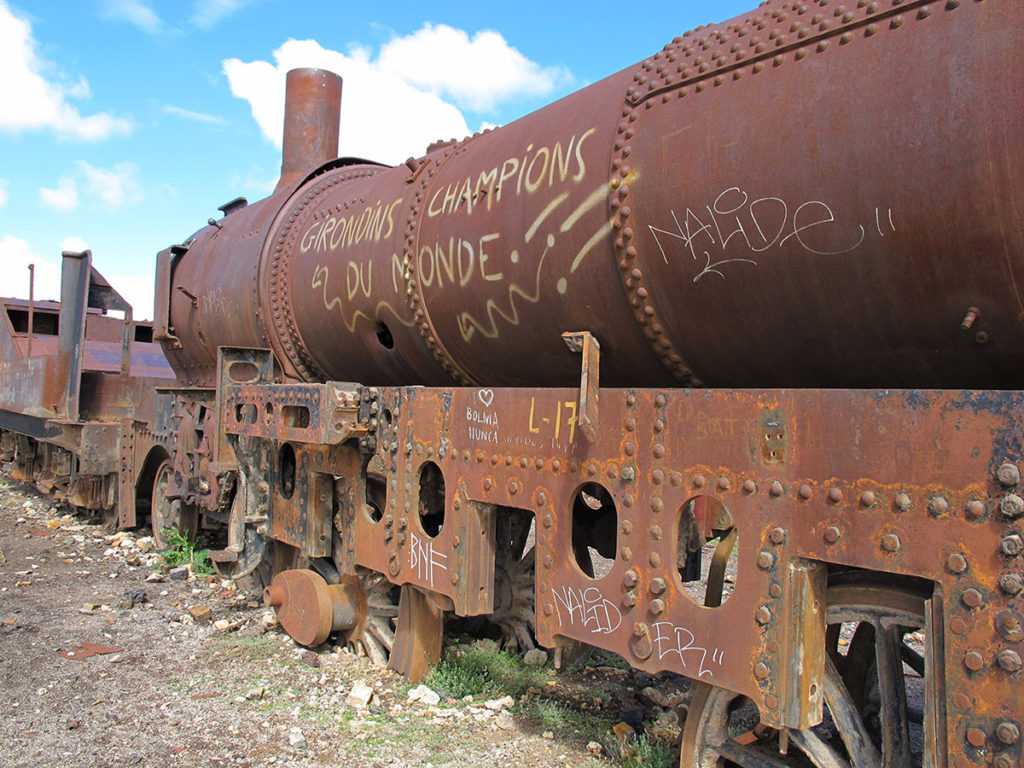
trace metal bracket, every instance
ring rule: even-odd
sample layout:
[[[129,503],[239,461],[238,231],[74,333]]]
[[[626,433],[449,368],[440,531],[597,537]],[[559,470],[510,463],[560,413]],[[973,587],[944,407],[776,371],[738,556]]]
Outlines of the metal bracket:
[[[561,335],[570,351],[582,353],[582,365],[580,385],[578,424],[589,443],[594,443],[598,440],[599,424],[599,376],[600,346],[598,340],[588,331],[566,332]]]

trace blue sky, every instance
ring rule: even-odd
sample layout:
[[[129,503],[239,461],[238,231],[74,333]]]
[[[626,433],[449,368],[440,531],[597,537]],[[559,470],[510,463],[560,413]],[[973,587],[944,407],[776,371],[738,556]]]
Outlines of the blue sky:
[[[297,66],[319,66],[337,70],[344,78],[340,153],[393,163],[423,152],[428,142],[507,123],[568,93],[642,60],[689,28],[730,18],[757,6],[756,0],[681,0],[664,4],[558,3],[291,2],[275,0],[0,0],[0,295],[28,296],[28,262],[37,263],[37,299],[58,296],[60,250],[91,247],[95,265],[136,307],[136,317],[152,317],[153,258],[160,249],[182,241],[217,213],[217,206],[240,195],[255,201],[271,191],[279,173],[284,71]]]

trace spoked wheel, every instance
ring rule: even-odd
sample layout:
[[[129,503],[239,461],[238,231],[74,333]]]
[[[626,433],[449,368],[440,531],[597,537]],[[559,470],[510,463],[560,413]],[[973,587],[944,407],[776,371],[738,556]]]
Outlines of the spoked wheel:
[[[825,714],[822,724],[809,729],[780,732],[760,724],[757,707],[745,696],[697,682],[684,730],[681,751],[680,768],[731,766],[750,768],[775,768],[815,766],[822,768],[917,768],[922,765],[922,720],[929,715],[928,685],[915,668],[930,676],[934,668],[928,653],[915,646],[920,629],[928,632],[925,607],[930,594],[912,584],[883,583],[872,575],[853,572],[834,576],[828,586],[827,629],[828,653],[824,686]],[[918,707],[908,705],[908,689],[912,699],[924,699],[924,717]]]
[[[494,611],[487,619],[501,630],[501,647],[506,650],[525,652],[535,648],[535,549],[530,540],[532,515],[503,512],[498,515],[495,554],[495,584]]]
[[[163,531],[170,528],[176,529],[190,542],[194,541],[197,533],[199,516],[197,507],[184,504],[180,499],[172,500],[165,496],[173,470],[170,460],[164,460],[159,466],[154,477],[151,500],[151,522],[154,540],[158,549],[166,549],[170,543]]]
[[[400,589],[388,581],[384,575],[359,567],[358,575],[366,597],[366,612],[365,624],[349,636],[348,647],[356,653],[367,656],[375,665],[384,666],[388,663],[394,644]]]

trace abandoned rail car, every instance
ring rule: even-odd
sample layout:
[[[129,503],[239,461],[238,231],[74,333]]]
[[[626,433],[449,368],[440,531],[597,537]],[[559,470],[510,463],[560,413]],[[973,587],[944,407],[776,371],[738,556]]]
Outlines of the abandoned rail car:
[[[618,653],[637,669],[685,674],[698,686],[684,728],[681,765],[1020,766],[1024,528],[1024,229],[1023,6],[1014,0],[769,1],[733,20],[685,33],[650,58],[506,126],[437,146],[395,168],[336,156],[341,78],[315,69],[288,75],[281,183],[269,198],[222,205],[223,217],[158,255],[154,335],[175,375],[143,393],[132,416],[135,441],[119,522],[133,525],[137,498],[151,497],[155,518],[191,529],[201,516],[227,525],[227,546],[211,555],[226,575],[271,571],[265,598],[297,641],[312,645],[334,636],[417,678],[440,653],[445,614],[490,617],[511,645],[553,647],[557,657],[583,643]],[[709,563],[699,555],[708,541],[717,543]]]

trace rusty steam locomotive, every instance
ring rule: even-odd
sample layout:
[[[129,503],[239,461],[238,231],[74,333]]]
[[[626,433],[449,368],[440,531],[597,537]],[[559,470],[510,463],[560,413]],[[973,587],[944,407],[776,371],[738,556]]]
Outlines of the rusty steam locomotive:
[[[82,254],[67,254],[61,306],[6,302],[7,337],[0,335],[3,447],[20,477],[45,484],[80,506],[110,510],[121,526],[224,525],[227,545],[212,555],[221,571],[239,577],[273,565],[265,595],[297,641],[317,645],[333,634],[416,678],[440,652],[444,615],[489,616],[510,644],[569,650],[581,643],[618,653],[637,669],[683,673],[698,685],[684,729],[682,765],[1020,766],[1024,437],[1024,6],[1014,0],[770,0],[744,16],[682,35],[647,60],[502,128],[439,145],[395,168],[336,156],[341,79],[324,71],[289,73],[281,183],[267,200],[225,204],[222,217],[159,255],[153,328],[140,324]]]

